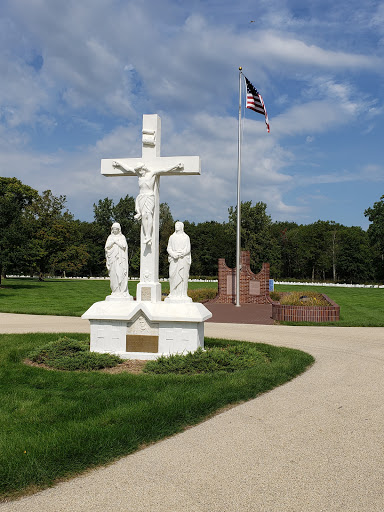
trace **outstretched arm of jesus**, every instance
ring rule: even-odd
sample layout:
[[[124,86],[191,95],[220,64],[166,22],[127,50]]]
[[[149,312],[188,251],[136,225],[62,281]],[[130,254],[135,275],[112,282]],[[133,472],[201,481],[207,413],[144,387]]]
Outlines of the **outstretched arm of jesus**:
[[[138,171],[144,168],[147,172],[147,169],[144,164],[140,162],[136,167],[130,167],[122,162],[121,162],[117,160],[113,160],[111,165],[115,168],[119,168],[126,172],[130,172],[139,175]]]
[[[184,169],[184,164],[180,163],[176,165],[169,168],[158,171],[158,173],[168,172],[175,171],[182,171],[180,170]]]
[[[128,172],[132,172],[135,173],[135,169],[132,167],[130,167],[117,160],[113,160],[115,161],[112,161],[112,166],[115,168],[120,168],[124,171]]]

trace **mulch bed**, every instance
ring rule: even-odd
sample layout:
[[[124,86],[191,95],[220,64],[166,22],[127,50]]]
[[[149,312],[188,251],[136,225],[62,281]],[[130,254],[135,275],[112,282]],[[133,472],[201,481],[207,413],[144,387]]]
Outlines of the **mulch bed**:
[[[148,361],[146,360],[137,360],[129,359],[114,367],[110,368],[106,368],[99,371],[106,373],[113,374],[117,374],[121,373],[126,372],[133,374],[138,374],[143,373],[143,368]]]

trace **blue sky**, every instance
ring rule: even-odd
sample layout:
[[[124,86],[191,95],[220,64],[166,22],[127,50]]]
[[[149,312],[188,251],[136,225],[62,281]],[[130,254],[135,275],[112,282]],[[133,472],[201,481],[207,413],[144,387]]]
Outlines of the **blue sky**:
[[[241,200],[266,201],[272,220],[292,220],[306,225],[319,219],[369,227],[363,212],[384,194],[384,103],[384,1],[243,0],[237,4],[232,0],[122,0],[2,0],[0,11],[0,176],[14,176],[40,191],[50,188],[55,195],[66,194],[68,209],[80,220],[93,220],[93,203],[107,196],[119,201],[120,196],[137,194],[137,181],[132,178],[107,178],[100,175],[100,158],[140,157],[142,114],[158,113],[162,120],[162,156],[199,155],[202,160],[202,175],[162,179],[161,200],[169,203],[174,218],[199,222],[207,220],[226,221],[228,207],[236,204],[238,89],[238,66],[264,97],[272,130],[268,135],[262,116],[249,110],[244,111]]]

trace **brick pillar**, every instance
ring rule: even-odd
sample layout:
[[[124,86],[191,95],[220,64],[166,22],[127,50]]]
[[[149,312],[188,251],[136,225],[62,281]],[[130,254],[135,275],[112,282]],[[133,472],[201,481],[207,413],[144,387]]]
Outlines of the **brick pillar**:
[[[250,267],[250,252],[248,251],[241,251],[240,259],[240,263],[243,270],[244,265],[245,266]]]

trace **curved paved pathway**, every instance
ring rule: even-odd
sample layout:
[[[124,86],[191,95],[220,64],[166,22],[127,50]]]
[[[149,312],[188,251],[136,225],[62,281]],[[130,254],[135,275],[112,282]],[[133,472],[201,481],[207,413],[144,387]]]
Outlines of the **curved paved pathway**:
[[[303,349],[316,356],[316,364],[300,377],[268,393],[216,416],[201,424],[122,459],[107,467],[96,470],[37,494],[11,503],[0,504],[0,512],[33,511],[56,512],[66,511],[183,512],[221,511],[258,512],[384,512],[384,328],[352,328],[302,327],[206,323],[206,335],[263,342]],[[87,323],[79,319],[0,314],[0,332],[9,332],[18,326],[18,332],[42,330],[83,331],[88,329]]]

